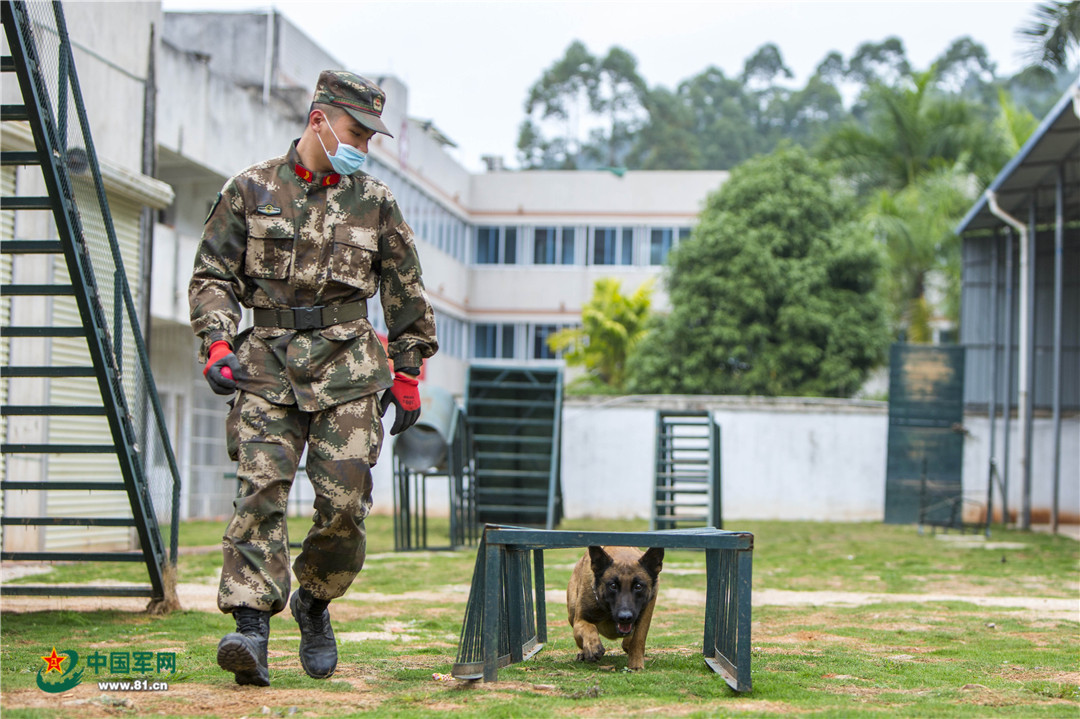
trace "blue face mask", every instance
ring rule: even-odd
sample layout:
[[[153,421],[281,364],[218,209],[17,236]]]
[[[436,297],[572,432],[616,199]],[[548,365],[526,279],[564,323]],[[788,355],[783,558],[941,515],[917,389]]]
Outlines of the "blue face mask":
[[[335,172],[342,175],[350,175],[360,170],[365,163],[367,155],[356,148],[340,141],[328,120],[327,125],[338,142],[336,153],[332,155],[327,151],[321,137],[317,136]]]

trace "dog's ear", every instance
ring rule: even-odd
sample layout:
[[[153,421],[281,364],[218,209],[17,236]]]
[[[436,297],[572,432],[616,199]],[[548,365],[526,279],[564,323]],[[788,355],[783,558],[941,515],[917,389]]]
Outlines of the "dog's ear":
[[[593,572],[595,576],[600,576],[613,564],[613,560],[609,554],[600,546],[588,546],[589,554]]]
[[[664,554],[664,547],[655,547],[650,549],[640,558],[639,563],[653,578],[657,577],[662,569]]]

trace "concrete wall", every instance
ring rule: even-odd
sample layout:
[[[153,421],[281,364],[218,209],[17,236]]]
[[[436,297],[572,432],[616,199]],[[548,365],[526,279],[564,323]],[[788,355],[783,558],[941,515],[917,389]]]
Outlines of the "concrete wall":
[[[564,410],[562,471],[565,515],[569,518],[648,518],[652,511],[651,501],[655,454],[655,418],[657,409],[708,409],[721,428],[722,444],[721,457],[723,517],[727,519],[841,520],[879,520],[883,517],[887,428],[887,403],[820,399],[702,398],[672,396],[668,397],[629,397],[607,402],[567,401]]]
[[[538,214],[554,224],[569,222],[583,214],[588,216],[590,222],[603,222],[605,218],[625,223],[627,216],[646,218],[655,225],[661,217],[672,219],[672,224],[691,223],[702,208],[707,194],[720,188],[729,173],[721,171],[644,171],[628,172],[622,177],[603,171],[544,171],[540,172],[494,172],[471,176],[470,208],[479,222],[487,215],[495,222],[513,221],[515,216],[521,214]]]
[[[161,68],[157,131],[159,145],[226,178],[255,163],[285,153],[293,140],[300,136],[310,96],[302,103],[271,97],[268,105],[264,104],[261,93],[256,88],[244,88],[211,71],[211,63],[206,56],[177,49],[167,40],[163,47]],[[183,88],[179,93],[168,88]]]
[[[151,50],[151,29],[155,31],[155,44],[160,38],[162,15],[160,4],[143,2],[102,3],[98,2],[74,3],[63,3],[66,25],[74,47],[74,57],[95,146],[100,158],[133,171],[141,171],[142,151],[141,143],[145,85]],[[71,144],[80,144],[72,138]]]
[[[669,305],[663,283],[659,281],[660,267],[610,265],[602,266],[517,265],[473,265],[468,268],[469,290],[467,301],[471,319],[481,322],[520,321],[525,317],[529,322],[580,324],[582,308],[592,297],[596,280],[606,277],[619,279],[623,294],[631,294],[647,281],[653,280],[653,310],[666,311]]]
[[[973,519],[972,512],[982,513],[986,500],[990,453],[989,418],[984,414],[965,416],[965,426],[969,433],[964,442],[963,483],[967,519]],[[1034,419],[1032,437],[1032,521],[1037,524],[1049,522],[1053,491],[1054,449],[1053,423],[1049,416],[1041,415]],[[1061,522],[1080,523],[1080,416],[1072,414],[1062,419],[1059,479],[1059,509]],[[1008,463],[1008,508],[1011,516],[1015,518],[1021,507],[1022,478],[1019,424],[1014,417],[1009,426],[1010,457]],[[996,422],[996,445],[994,453],[999,473],[1004,477],[1005,473],[1003,421],[999,416]],[[1002,495],[995,489],[993,502],[995,516],[1000,516]]]

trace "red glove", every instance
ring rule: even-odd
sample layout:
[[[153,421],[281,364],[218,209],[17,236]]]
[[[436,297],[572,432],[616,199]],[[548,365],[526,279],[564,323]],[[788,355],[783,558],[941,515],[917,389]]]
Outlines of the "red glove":
[[[235,392],[237,385],[234,378],[240,367],[239,362],[227,341],[215,341],[210,348],[208,361],[203,371],[211,388],[216,394],[227,395]]]
[[[395,405],[395,422],[389,434],[395,435],[406,430],[416,422],[420,415],[421,403],[418,388],[418,379],[402,372],[396,372],[394,376],[394,382],[391,388],[385,391],[381,398],[381,416],[384,416],[391,402]]]

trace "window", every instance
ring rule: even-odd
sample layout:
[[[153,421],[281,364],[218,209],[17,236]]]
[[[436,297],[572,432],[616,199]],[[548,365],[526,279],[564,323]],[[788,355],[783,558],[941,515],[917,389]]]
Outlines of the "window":
[[[535,325],[533,329],[533,359],[557,359],[556,353],[551,350],[547,343],[548,337],[559,330],[558,325]]]
[[[499,264],[499,227],[479,227],[477,230],[477,238],[476,261],[479,264]]]
[[[504,234],[504,264],[516,264],[517,227],[507,227],[503,228]]]
[[[665,229],[655,228],[651,230],[650,247],[650,265],[662,265],[666,260],[667,255],[673,245],[673,229]]]
[[[562,227],[562,251],[561,264],[566,265],[573,265],[575,262],[575,228],[571,227]]]
[[[534,243],[533,264],[554,264],[571,265],[575,263],[575,228],[571,227],[536,227],[534,231]]]
[[[633,265],[633,228],[595,227],[593,231],[593,242],[592,265]]]
[[[553,227],[537,227],[534,231],[534,264],[556,264],[556,252],[557,230]]]
[[[474,337],[473,354],[474,358],[499,358],[510,359],[514,358],[515,332],[515,325],[508,324],[477,323],[474,327]]]
[[[502,330],[502,351],[501,358],[512,359],[515,355],[514,349],[515,341],[515,326],[512,324],[505,324],[501,326]]]
[[[615,264],[617,236],[615,228],[594,228],[592,265],[611,265]]]
[[[482,226],[477,228],[476,259],[476,264],[517,264],[517,227]]]
[[[690,235],[691,229],[687,227],[679,228],[652,228],[650,235],[649,265],[663,265],[671,249]]]

